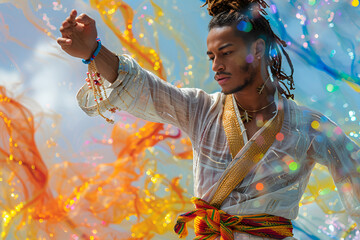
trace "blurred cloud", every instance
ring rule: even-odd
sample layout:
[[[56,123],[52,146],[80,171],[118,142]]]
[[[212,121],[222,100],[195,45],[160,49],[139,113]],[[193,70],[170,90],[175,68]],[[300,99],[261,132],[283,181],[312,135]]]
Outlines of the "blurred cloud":
[[[70,100],[74,95],[70,92],[64,89],[71,84],[68,80],[70,79],[70,75],[68,71],[64,71],[65,66],[64,61],[51,55],[42,53],[52,53],[59,54],[54,52],[54,47],[45,42],[39,42],[35,48],[34,54],[31,58],[31,65],[26,66],[33,73],[30,77],[28,86],[31,90],[31,97],[44,107],[56,110],[64,107],[67,108],[73,108],[73,101]]]
[[[14,94],[18,94],[24,91],[23,81],[21,75],[18,71],[14,70],[10,70],[2,68],[0,68],[0,85],[5,87],[7,89],[11,89]]]

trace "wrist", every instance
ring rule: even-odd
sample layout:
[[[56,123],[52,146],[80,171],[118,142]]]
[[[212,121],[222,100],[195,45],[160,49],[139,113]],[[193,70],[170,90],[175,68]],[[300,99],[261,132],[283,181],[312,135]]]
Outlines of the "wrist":
[[[101,49],[101,45],[102,46],[100,38],[96,38],[96,45],[93,50],[90,56],[90,57],[87,58],[82,60],[84,64],[88,64],[95,59],[95,58],[99,53]]]
[[[96,50],[98,46],[98,42],[99,41],[95,40],[92,45],[89,49],[92,50],[87,54],[85,54],[87,55],[82,58],[87,60],[91,58],[93,54]]]

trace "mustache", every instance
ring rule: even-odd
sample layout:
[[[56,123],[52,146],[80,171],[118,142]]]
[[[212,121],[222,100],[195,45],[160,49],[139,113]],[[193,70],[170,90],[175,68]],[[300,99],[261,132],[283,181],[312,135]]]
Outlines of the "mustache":
[[[214,80],[216,76],[219,75],[227,75],[231,76],[231,73],[223,72],[217,72],[214,77]]]

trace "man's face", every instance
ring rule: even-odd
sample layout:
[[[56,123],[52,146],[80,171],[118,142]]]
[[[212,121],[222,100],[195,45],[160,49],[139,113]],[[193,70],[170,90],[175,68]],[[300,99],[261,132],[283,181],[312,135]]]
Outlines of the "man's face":
[[[207,39],[207,47],[208,49],[207,54],[212,63],[212,68],[215,73],[215,79],[221,87],[223,93],[228,94],[238,92],[252,84],[255,76],[255,70],[251,63],[254,61],[253,57],[250,53],[248,48],[241,37],[235,35],[237,30],[233,27],[229,26],[224,27],[216,27],[210,30]]]

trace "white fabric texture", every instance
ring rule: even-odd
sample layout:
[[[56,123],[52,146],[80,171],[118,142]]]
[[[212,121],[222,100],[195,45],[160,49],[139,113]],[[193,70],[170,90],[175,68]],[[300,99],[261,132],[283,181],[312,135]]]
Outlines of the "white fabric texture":
[[[351,217],[360,227],[360,174],[357,170],[360,166],[360,148],[338,128],[336,124],[320,113],[304,107],[296,105],[293,101],[282,98],[284,105],[284,121],[280,132],[285,136],[281,142],[276,140],[261,160],[234,190],[224,202],[221,209],[230,214],[238,215],[259,214],[265,213],[292,219],[296,219],[299,208],[299,202],[308,182],[311,171],[316,163],[320,163],[328,167],[336,185],[342,201]],[[160,79],[150,72],[142,68],[129,55],[123,55],[118,57],[120,61],[118,78],[114,83],[107,86],[108,100],[120,109],[128,112],[139,118],[155,122],[172,124],[182,130],[190,137],[193,148],[194,195],[208,202],[214,193],[219,179],[233,164],[238,158],[232,159],[222,122],[222,114],[225,95],[221,93],[207,94],[202,89],[188,88],[178,88]],[[98,114],[91,90],[85,84],[79,91],[77,96],[80,107],[90,116],[94,116]],[[244,137],[245,145],[238,155],[247,148],[252,141],[256,141],[258,135],[264,129],[260,129],[250,140]],[[244,234],[236,234],[236,239],[266,239]],[[312,121],[319,121],[322,131],[318,131],[311,127]],[[297,170],[290,170],[286,162],[290,160],[296,162]],[[265,188],[261,191],[255,190],[258,183],[262,183]],[[106,110],[101,104],[101,112]],[[242,121],[238,119],[243,129]]]

